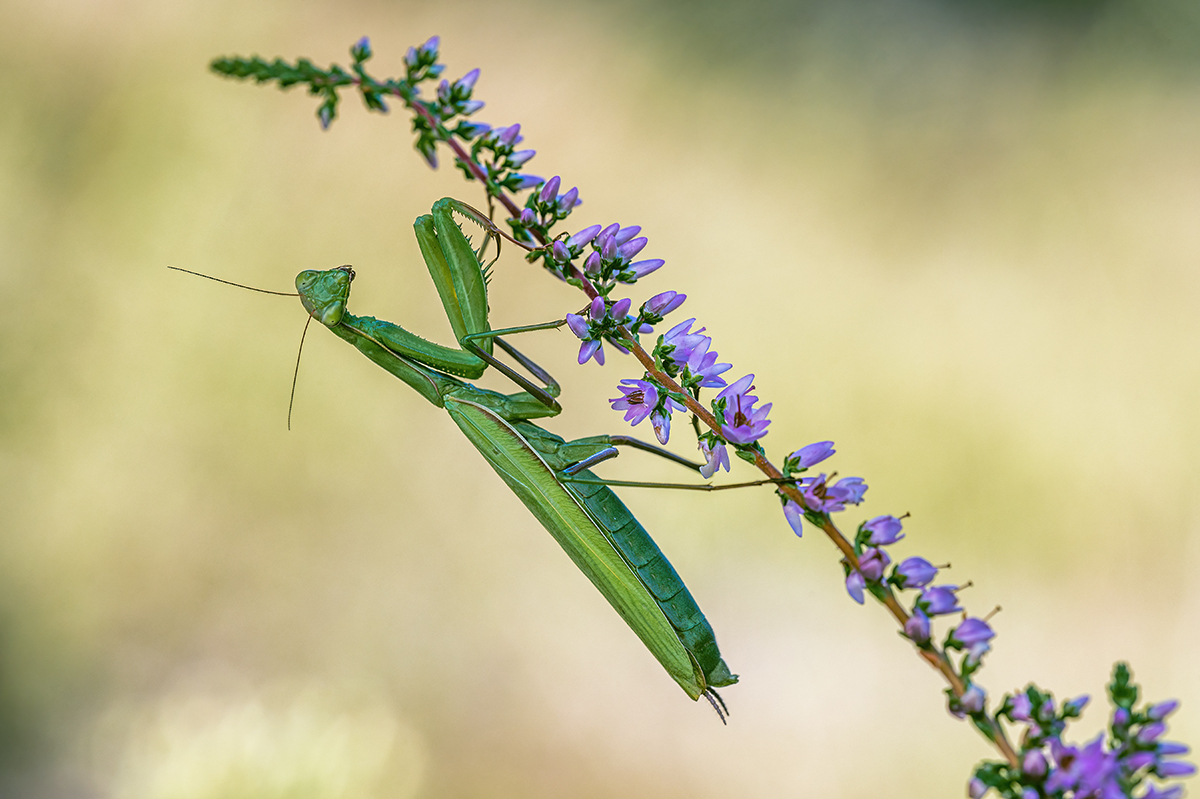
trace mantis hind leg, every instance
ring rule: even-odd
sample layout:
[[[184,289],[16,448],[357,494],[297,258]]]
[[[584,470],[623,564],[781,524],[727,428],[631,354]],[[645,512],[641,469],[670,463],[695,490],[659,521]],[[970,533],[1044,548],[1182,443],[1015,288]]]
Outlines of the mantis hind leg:
[[[504,340],[500,336],[542,330],[555,329],[565,324],[565,319],[544,323],[475,333],[465,336],[461,342],[462,346],[506,376],[553,413],[539,415],[556,415],[562,410],[555,398],[561,393],[560,385],[545,369]],[[543,383],[539,387],[474,343],[478,340],[493,341],[503,349],[527,371]]]

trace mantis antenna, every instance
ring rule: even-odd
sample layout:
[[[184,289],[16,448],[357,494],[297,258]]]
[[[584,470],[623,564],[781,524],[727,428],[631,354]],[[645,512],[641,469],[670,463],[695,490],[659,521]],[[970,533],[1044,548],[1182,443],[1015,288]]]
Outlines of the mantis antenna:
[[[208,279],[229,285],[257,292],[281,296],[296,297],[300,296],[298,292],[293,292],[289,293],[273,291],[249,286],[221,279],[201,273],[173,266],[168,266],[167,268],[175,271],[179,271]]]
[[[296,362],[290,396],[289,397],[289,406],[287,420],[287,428],[290,432],[290,420],[294,403],[294,398],[298,377],[298,373],[304,342],[309,325],[313,317],[309,315],[303,329]]]

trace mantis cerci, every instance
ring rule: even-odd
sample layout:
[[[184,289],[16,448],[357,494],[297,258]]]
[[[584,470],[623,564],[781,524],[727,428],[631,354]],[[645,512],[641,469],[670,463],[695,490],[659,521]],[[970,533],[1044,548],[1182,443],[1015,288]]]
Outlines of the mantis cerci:
[[[692,700],[705,696],[724,722],[725,705],[713,689],[738,682],[721,657],[713,630],[681,579],[651,537],[610,488],[586,468],[616,454],[615,445],[632,446],[696,468],[670,451],[623,436],[594,436],[569,442],[529,421],[559,414],[557,382],[498,336],[559,326],[563,321],[504,330],[489,329],[485,270],[453,217],[454,212],[479,223],[493,236],[497,231],[487,217],[463,203],[446,197],[413,223],[418,243],[460,347],[452,348],[430,342],[390,322],[354,315],[345,310],[354,273],[348,265],[324,271],[305,270],[296,277],[296,287],[307,313],[448,414],[509,487],[543,525]],[[476,387],[457,378],[478,378],[492,364],[526,390],[510,395]],[[493,340],[545,385],[540,388],[491,356]]]

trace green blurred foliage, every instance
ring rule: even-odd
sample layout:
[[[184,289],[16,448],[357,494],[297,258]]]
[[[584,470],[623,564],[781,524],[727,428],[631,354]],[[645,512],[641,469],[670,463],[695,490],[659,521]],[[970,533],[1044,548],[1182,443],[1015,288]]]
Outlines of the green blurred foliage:
[[[830,437],[840,445],[834,468],[872,484],[860,514],[913,512],[900,554],[952,562],[973,611],[1005,605],[985,681],[995,695],[1033,679],[1062,695],[1100,691],[1113,659],[1128,658],[1150,695],[1184,698],[1176,736],[1198,741],[1197,624],[1200,333],[1197,14],[1189,2],[601,4],[105,2],[0,6],[0,291],[0,695],[0,795],[149,797],[322,796],[861,796],[890,779],[897,797],[956,794],[985,747],[942,710],[939,686],[878,613],[846,600],[832,549],[814,534],[795,541],[770,496],[680,497],[628,492],[627,498],[691,586],[743,683],[730,692],[730,729],[687,701],[443,416],[321,330],[308,337],[292,434],[283,425],[302,313],[297,305],[168,273],[169,264],[282,290],[300,269],[355,264],[355,309],[449,339],[408,225],[443,194],[479,201],[454,171],[430,173],[411,150],[407,121],[346,107],[332,131],[319,131],[309,98],[222,81],[204,71],[214,55],[255,52],[345,62],[348,44],[370,33],[380,74],[398,70],[404,48],[440,32],[452,78],[480,65],[484,121],[521,124],[538,156],[529,167],[581,187],[579,222],[641,223],[667,266],[637,288],[682,290],[723,353],[773,401],[772,454]],[[530,339],[527,349],[563,379],[568,411],[553,427],[566,436],[622,429],[604,401],[630,366],[576,369],[569,334]],[[493,282],[493,316],[504,325],[554,318],[580,304],[577,295],[507,256]],[[632,457],[609,473],[669,480],[676,474]],[[1095,702],[1079,735],[1099,727]]]

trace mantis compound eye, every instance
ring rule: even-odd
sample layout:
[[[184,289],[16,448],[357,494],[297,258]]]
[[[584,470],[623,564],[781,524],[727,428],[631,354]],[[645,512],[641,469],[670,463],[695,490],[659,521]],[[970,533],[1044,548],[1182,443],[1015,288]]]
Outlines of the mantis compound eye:
[[[337,267],[337,270],[344,272],[348,275],[350,281],[353,281],[356,275],[351,265],[348,264]]]

